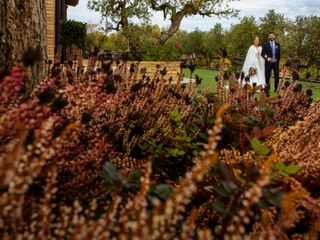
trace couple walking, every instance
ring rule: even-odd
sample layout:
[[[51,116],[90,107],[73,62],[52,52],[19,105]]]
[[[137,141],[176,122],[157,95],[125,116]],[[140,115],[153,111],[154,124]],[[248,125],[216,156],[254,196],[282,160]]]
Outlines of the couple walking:
[[[273,70],[275,80],[274,91],[276,92],[278,87],[279,79],[279,64],[281,51],[280,50],[280,45],[275,39],[275,35],[273,31],[268,34],[268,41],[265,42],[261,48],[260,41],[259,37],[255,37],[253,44],[249,49],[244,63],[242,71],[244,72],[245,76],[249,76],[251,86],[254,82],[256,85],[260,85],[265,88],[266,92],[268,93],[270,89],[270,84],[271,70]]]

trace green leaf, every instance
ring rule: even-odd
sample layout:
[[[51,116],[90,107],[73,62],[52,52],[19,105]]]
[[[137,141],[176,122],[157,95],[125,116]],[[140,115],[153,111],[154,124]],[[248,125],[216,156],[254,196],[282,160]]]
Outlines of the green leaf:
[[[256,153],[259,153],[263,155],[268,155],[270,153],[270,149],[269,148],[262,145],[260,141],[259,141],[257,137],[255,137],[250,141],[252,142],[250,142],[253,149]]]
[[[173,148],[175,149],[170,149],[166,150],[169,152],[165,155],[168,157],[172,156],[174,157],[181,156],[185,155],[185,151],[181,150],[177,148]]]
[[[156,143],[153,141],[149,140],[148,142],[151,146],[156,147],[157,147]]]
[[[296,174],[300,169],[301,168],[297,165],[292,165],[285,167],[285,172],[289,174]]]
[[[263,146],[262,146],[260,150],[260,153],[265,156],[269,154],[271,150],[267,147]]]
[[[178,154],[179,153],[179,149],[176,148],[172,150],[173,155],[174,154]]]
[[[269,177],[270,181],[274,181],[277,180],[277,177],[275,173],[271,172],[270,174],[269,172]]]
[[[255,152],[259,152],[261,145],[260,140],[259,142],[258,138],[255,137],[255,139],[254,137],[251,141],[251,145],[253,149]]]
[[[271,204],[275,206],[280,208],[281,207],[282,199],[282,194],[278,194],[276,195],[275,195],[271,197],[267,198],[267,201]]]
[[[278,170],[282,171],[285,170],[286,167],[284,163],[280,162],[277,162],[274,166],[275,169]]]
[[[113,171],[117,171],[117,169],[113,164],[109,162],[105,162],[103,167],[106,172]]]
[[[215,186],[213,187],[214,191],[218,193],[220,196],[224,197],[228,197],[229,195],[229,194],[224,187],[220,185],[221,186],[216,187],[218,186]]]
[[[251,116],[247,117],[246,116],[244,120],[247,124],[251,125],[255,125],[258,121],[259,120]]]
[[[234,193],[237,189],[237,186],[233,181],[229,180],[225,180],[227,181],[223,181],[222,184],[222,185],[226,191],[230,194]]]
[[[287,177],[290,176],[288,174],[282,171],[281,170],[280,175]]]
[[[265,200],[270,204],[277,207],[281,207],[282,200],[283,196],[283,193],[279,191],[280,190],[275,188],[267,189],[269,188],[264,188],[263,190],[262,188],[263,195]]]
[[[275,114],[275,112],[272,108],[268,107],[267,106],[264,110],[265,114],[271,117]]]
[[[114,184],[110,182],[109,182],[105,184],[105,188],[109,190],[116,190],[117,188],[118,187]]]
[[[178,108],[175,108],[170,114],[170,118],[176,122],[177,123],[181,122],[181,116]]]
[[[86,169],[91,170],[94,168],[94,163],[92,162],[90,162],[86,164],[85,167]]]
[[[200,153],[196,150],[194,150],[193,153],[194,156],[198,156],[199,154]]]
[[[229,187],[232,191],[236,191],[238,187],[233,181],[229,181],[227,182]]]
[[[260,202],[259,200],[258,205],[259,207],[264,209],[270,207],[270,205],[266,199],[260,199]]]
[[[128,177],[125,181],[124,184],[126,188],[130,188],[133,189],[131,188],[138,189],[140,186],[140,180],[142,175],[142,171],[138,169],[133,170],[131,173],[130,173]]]
[[[114,165],[109,162],[105,162],[104,166],[103,167],[105,172],[100,175],[101,178],[110,181],[120,181],[122,179],[122,175],[118,173],[117,169]]]
[[[142,151],[143,153],[146,149],[147,151],[148,146],[149,148],[149,143],[145,142],[142,144],[138,144],[138,146]]]
[[[217,211],[223,213],[227,215],[230,215],[230,211],[227,210],[227,208],[223,202],[219,201],[216,201],[212,202],[212,207]]]
[[[184,137],[179,135],[178,134],[175,138],[175,140],[179,141],[183,141],[184,139]]]
[[[163,200],[165,200],[171,196],[172,192],[172,190],[169,185],[165,184],[160,184],[156,186],[155,186],[152,192],[157,195],[157,196]]]
[[[225,210],[225,205],[224,203],[219,201],[216,201],[212,203],[213,208],[220,212],[224,212]]]
[[[181,150],[179,150],[178,153],[179,156],[181,156],[185,155],[185,151]]]

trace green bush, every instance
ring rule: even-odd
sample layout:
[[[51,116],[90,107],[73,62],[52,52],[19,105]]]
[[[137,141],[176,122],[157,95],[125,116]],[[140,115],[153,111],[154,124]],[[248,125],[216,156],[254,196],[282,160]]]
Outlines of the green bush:
[[[87,42],[87,24],[85,23],[80,22],[72,20],[69,20],[61,24],[61,34],[60,43],[62,46],[64,50],[69,46],[74,45],[75,45],[83,50],[85,49]],[[64,52],[66,52],[65,51],[61,51]]]

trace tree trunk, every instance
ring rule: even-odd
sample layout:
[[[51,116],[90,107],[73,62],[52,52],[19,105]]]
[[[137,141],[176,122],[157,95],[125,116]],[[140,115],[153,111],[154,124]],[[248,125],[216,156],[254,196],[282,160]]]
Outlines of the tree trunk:
[[[10,68],[16,64],[21,62],[23,54],[29,47],[40,47],[40,59],[35,62],[35,64],[28,68],[26,84],[27,91],[30,92],[34,87],[37,84],[45,77],[46,71],[46,60],[47,56],[46,45],[46,17],[45,0],[0,0],[0,67],[3,66]]]
[[[172,36],[179,30],[181,23],[185,15],[185,13],[184,11],[180,11],[174,16],[172,16],[171,20],[171,24],[168,30],[162,32],[157,41],[158,44],[161,45],[162,45]]]

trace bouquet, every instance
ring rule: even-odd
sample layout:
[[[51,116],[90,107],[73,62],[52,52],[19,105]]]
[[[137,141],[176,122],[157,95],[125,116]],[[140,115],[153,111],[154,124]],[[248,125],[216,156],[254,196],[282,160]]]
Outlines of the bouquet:
[[[250,77],[255,75],[257,72],[257,68],[253,67],[250,67],[249,70],[249,75]]]

